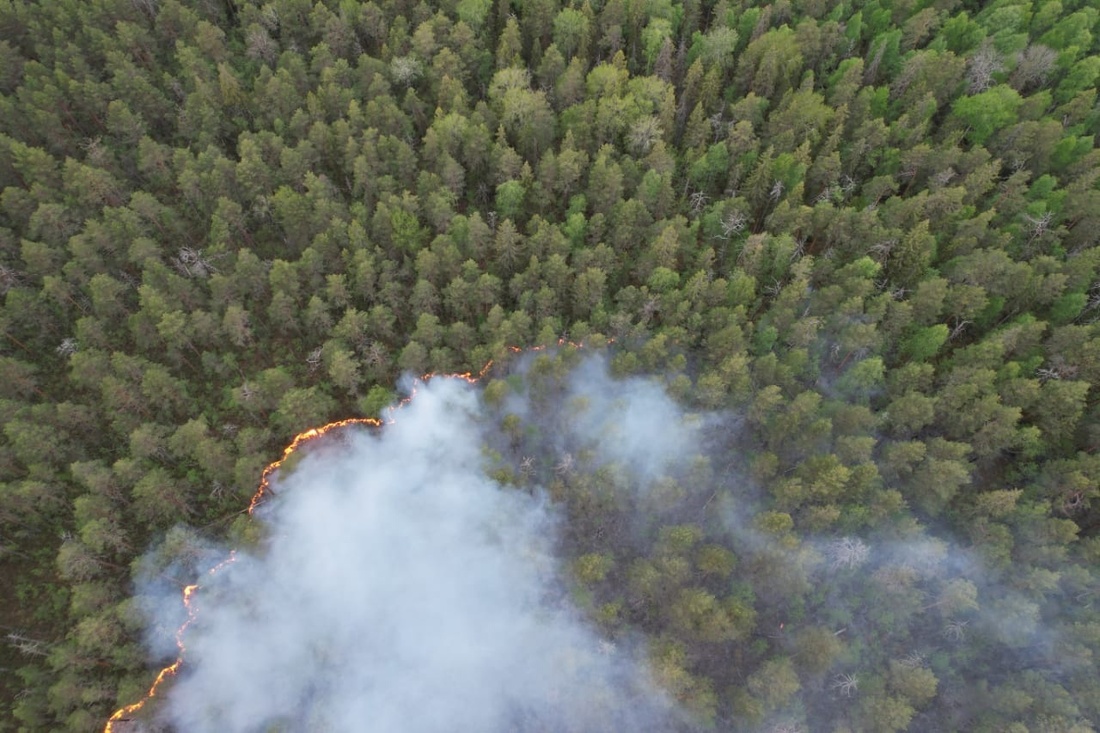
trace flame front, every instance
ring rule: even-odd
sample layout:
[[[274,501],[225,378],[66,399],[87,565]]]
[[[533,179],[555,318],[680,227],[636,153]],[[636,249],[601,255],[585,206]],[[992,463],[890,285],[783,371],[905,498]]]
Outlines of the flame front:
[[[377,427],[383,424],[381,420],[370,418],[352,418],[333,422],[319,427],[307,430],[295,436],[289,445],[284,449],[282,457],[268,465],[261,474],[261,480],[258,488],[251,498],[247,513],[252,514],[265,496],[272,491],[270,484],[271,475],[293,454],[302,446],[336,429],[354,425],[362,425]]]
[[[183,603],[187,611],[187,620],[176,630],[175,641],[179,652],[175,661],[170,665],[162,669],[158,674],[145,697],[137,702],[119,709],[109,719],[104,729],[105,733],[112,733],[115,729],[115,723],[130,720],[129,716],[141,709],[151,699],[155,697],[160,686],[168,677],[174,676],[182,665],[185,648],[183,638],[186,630],[196,618],[196,612],[193,602],[194,593],[199,589],[200,584],[193,584],[184,587],[182,594]],[[206,574],[212,576],[226,566],[232,564],[236,558],[236,551],[231,551],[227,558],[208,570]]]
[[[262,473],[259,485],[252,497],[246,511],[251,516],[267,494],[272,493],[271,482],[272,474],[285,463],[287,459],[303,446],[337,429],[357,425],[376,427],[393,422],[396,410],[409,402],[416,393],[416,385],[437,377],[459,378],[476,385],[488,374],[494,363],[491,359],[476,375],[471,372],[456,374],[426,374],[415,380],[409,395],[387,410],[386,420],[371,418],[351,418],[337,421],[309,429],[295,436],[283,452],[280,458],[266,466]],[[193,604],[194,595],[202,586],[197,583],[184,587],[182,595],[182,600],[187,612],[187,619],[177,630],[175,636],[178,654],[174,662],[160,670],[144,698],[115,711],[105,725],[104,733],[120,733],[115,727],[116,723],[127,722],[151,700],[156,697],[163,682],[177,673],[183,664],[185,650],[184,635],[187,629],[196,619],[196,610]],[[235,549],[228,557],[210,569],[206,574],[212,576],[236,560]],[[581,345],[561,339],[557,345],[581,349]],[[520,353],[526,350],[509,345],[508,352]],[[536,346],[527,350],[534,351],[543,351],[545,346]]]

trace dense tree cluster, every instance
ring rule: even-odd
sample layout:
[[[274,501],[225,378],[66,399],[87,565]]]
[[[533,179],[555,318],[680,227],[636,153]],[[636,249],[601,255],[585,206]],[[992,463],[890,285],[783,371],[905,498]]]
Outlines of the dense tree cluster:
[[[784,460],[761,447],[763,426],[697,411],[686,414],[681,430],[692,438],[673,463],[645,466],[609,459],[602,435],[576,429],[608,407],[568,393],[577,352],[538,357],[524,379],[494,379],[485,393],[505,437],[493,453],[499,481],[522,488],[545,485],[567,513],[565,548],[572,561],[573,597],[612,640],[630,643],[640,630],[648,641],[656,679],[691,713],[699,729],[877,731],[924,730],[1091,730],[1097,714],[1090,700],[1096,690],[1093,644],[1080,636],[1093,614],[1088,607],[1093,557],[1072,552],[1081,528],[1026,497],[1024,490],[982,489],[967,501],[955,497],[943,511],[906,510],[911,484],[892,479],[884,457],[876,460],[875,418],[866,406],[815,394],[787,410],[812,418],[814,426],[786,426],[785,444],[805,433],[807,453],[777,476]],[[935,437],[915,451],[926,481],[967,481],[963,453],[954,443]],[[509,411],[512,392],[525,393],[535,406],[521,415]],[[653,433],[675,435],[676,426]],[[763,417],[777,414],[772,401]]]
[[[739,484],[752,487],[751,542],[715,525],[717,508],[736,499],[727,467],[703,462],[653,496],[648,530],[615,528],[639,509],[616,504],[614,470],[584,470],[584,455],[543,456],[554,495],[568,508],[576,590],[609,633],[646,632],[658,679],[706,724],[739,730],[831,721],[821,730],[1087,731],[1100,724],[1100,457],[1100,154],[1099,150],[1100,12],[1088,0],[776,0],[521,0],[237,0],[59,0],[43,4],[0,0],[0,574],[4,583],[2,668],[2,730],[97,730],[114,707],[140,697],[150,681],[130,586],[135,559],[181,521],[221,536],[245,531],[239,517],[262,469],[296,432],[338,416],[377,414],[400,371],[474,371],[518,346],[613,339],[616,373],[659,373],[687,406],[735,413],[743,424],[725,444]],[[927,528],[956,536],[983,576],[956,566]],[[516,458],[542,455],[516,423]],[[685,481],[717,486],[697,504]],[[923,547],[920,563],[888,547]]]

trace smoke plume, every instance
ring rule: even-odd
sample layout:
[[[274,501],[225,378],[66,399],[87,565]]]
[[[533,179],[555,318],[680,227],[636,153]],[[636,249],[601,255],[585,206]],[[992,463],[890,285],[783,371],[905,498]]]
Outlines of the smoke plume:
[[[963,546],[950,527],[926,527],[856,454],[844,465],[824,447],[818,463],[863,484],[842,514],[799,497],[801,465],[769,480],[760,442],[736,415],[684,411],[654,379],[611,379],[607,359],[564,351],[520,356],[510,374],[477,386],[455,377],[412,383],[415,393],[383,428],[346,428],[310,445],[278,469],[257,515],[265,539],[213,574],[200,574],[218,560],[190,552],[202,587],[193,596],[183,664],[144,714],[187,733],[294,731],[435,733],[444,731],[791,730],[970,730],[983,713],[987,679],[1008,694],[1095,670],[1091,657],[1071,651],[1087,587],[1070,602],[1056,594],[1064,522],[1021,511],[1017,522],[1052,565],[1023,577],[976,546]],[[156,584],[165,574],[153,558],[144,594],[153,652],[172,652],[179,593]],[[1034,693],[1035,720],[1091,714],[1095,704],[1083,699],[1070,709],[1055,694]],[[178,529],[154,559],[184,556],[188,533]],[[805,476],[826,490],[819,466]],[[803,504],[791,514],[775,508]]]
[[[555,554],[562,521],[541,490],[504,486],[487,476],[488,422],[481,389],[456,378],[436,378],[416,385],[416,394],[382,430],[343,430],[339,445],[313,451],[277,476],[260,516],[269,533],[261,551],[238,553],[232,566],[205,580],[195,599],[195,622],[187,629],[185,664],[169,688],[159,713],[177,731],[226,733],[268,730],[377,732],[667,730],[679,727],[674,709],[650,681],[636,649],[602,639],[573,606]],[[606,434],[602,446],[614,460],[640,456],[640,445]],[[645,471],[672,457],[674,443],[646,457]],[[672,408],[669,399],[649,385],[645,397]],[[596,393],[586,389],[577,395],[596,400]],[[582,423],[582,430],[599,430],[599,424]]]

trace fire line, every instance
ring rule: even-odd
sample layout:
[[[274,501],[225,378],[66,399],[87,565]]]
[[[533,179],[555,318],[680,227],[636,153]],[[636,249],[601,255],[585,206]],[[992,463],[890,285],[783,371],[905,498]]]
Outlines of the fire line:
[[[451,374],[427,373],[414,381],[410,394],[388,409],[386,419],[366,418],[348,418],[305,430],[294,437],[277,460],[267,465],[261,474],[261,480],[245,511],[251,516],[267,494],[272,493],[270,484],[272,475],[292,455],[303,446],[335,430],[351,426],[380,427],[393,421],[396,410],[408,403],[416,393],[416,386],[437,377],[458,378],[477,385],[488,373],[495,363],[491,360],[476,375],[471,372]],[[149,701],[157,697],[160,686],[169,678],[175,676],[183,665],[185,651],[184,636],[187,629],[198,617],[193,602],[195,594],[202,586],[199,582],[185,587],[182,594],[182,601],[187,612],[187,619],[176,631],[175,640],[178,651],[175,661],[160,670],[144,698],[116,710],[105,724],[104,733],[123,733],[115,727],[117,723],[125,723],[133,720],[132,716],[142,710]],[[231,550],[229,556],[207,571],[205,575],[212,576],[236,561],[236,550]],[[544,351],[544,345],[525,349],[509,345],[508,352]],[[581,349],[583,345],[560,339],[557,345]]]

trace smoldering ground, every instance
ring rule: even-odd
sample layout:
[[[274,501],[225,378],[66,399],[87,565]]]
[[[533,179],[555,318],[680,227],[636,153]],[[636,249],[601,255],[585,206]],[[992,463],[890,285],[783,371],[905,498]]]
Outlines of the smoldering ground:
[[[383,731],[672,730],[681,717],[649,678],[635,648],[601,639],[570,603],[555,552],[561,517],[541,492],[506,488],[486,477],[485,420],[479,389],[460,379],[437,378],[417,385],[415,396],[382,431],[346,430],[343,447],[306,456],[275,484],[276,494],[263,508],[261,519],[270,531],[262,552],[239,552],[231,568],[200,581],[204,586],[195,597],[195,621],[187,630],[185,663],[158,714],[175,729],[183,731],[258,731],[277,723],[281,730]],[[151,625],[163,633],[176,619],[157,619]]]

